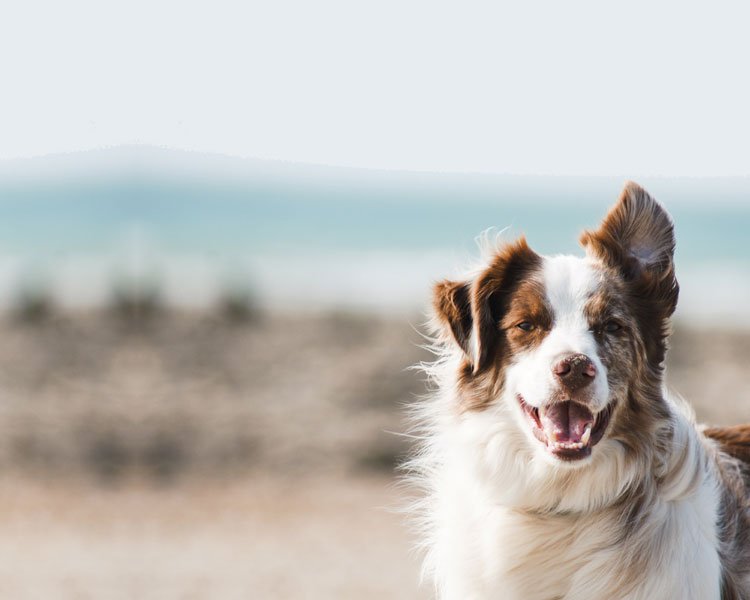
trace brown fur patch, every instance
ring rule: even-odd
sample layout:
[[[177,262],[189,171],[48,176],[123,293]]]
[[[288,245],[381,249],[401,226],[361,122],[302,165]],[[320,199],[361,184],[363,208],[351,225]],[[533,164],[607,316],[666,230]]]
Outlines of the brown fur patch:
[[[433,291],[433,310],[439,320],[451,333],[456,343],[460,346],[467,356],[471,356],[470,339],[472,326],[470,292],[470,284],[444,280],[435,285]]]
[[[664,209],[640,187],[631,182],[626,185],[618,201],[605,218],[598,230],[583,232],[581,242],[588,252],[619,273],[625,285],[624,294],[631,311],[638,323],[644,342],[649,364],[656,369],[662,368],[667,348],[666,342],[669,332],[669,320],[676,306],[679,288],[675,275],[673,257],[675,246],[674,231],[672,221]]]
[[[598,251],[593,252],[601,261],[601,283],[584,306],[584,313],[597,342],[599,357],[607,370],[607,376],[614,412],[607,435],[619,441],[631,457],[639,457],[647,469],[653,451],[668,444],[663,426],[669,419],[669,412],[662,394],[662,363],[668,329],[669,313],[660,311],[649,313],[643,308],[649,304],[649,297],[640,297],[643,290],[640,280],[644,273],[632,268],[626,276],[627,265],[619,265],[613,261],[626,260],[629,249],[615,247],[631,238],[641,238],[643,234],[631,230],[640,219],[637,214],[628,214],[622,196],[618,204],[609,212],[598,232],[586,234],[591,238],[584,242],[597,244],[605,240],[612,252],[606,256]],[[607,331],[608,323],[613,323],[618,327],[613,331]],[[627,235],[618,233],[617,229],[627,230]],[[648,350],[662,347],[662,352]]]
[[[628,304],[624,286],[615,272],[606,267],[601,286],[589,299],[584,308],[584,313],[597,342],[599,357],[607,370],[607,377],[611,396],[620,400],[621,405],[634,402],[636,397],[628,395],[628,391],[641,375],[644,366],[638,358],[643,346],[637,321]],[[608,323],[615,323],[620,328],[615,331],[607,331]],[[630,406],[637,411],[638,406]]]
[[[462,391],[462,410],[480,410],[495,397],[502,380],[503,366],[511,349],[508,333],[502,324],[511,307],[511,300],[517,296],[516,292],[521,286],[529,288],[529,294],[520,295],[513,306],[514,314],[520,319],[530,316],[542,326],[549,327],[540,304],[543,294],[537,292],[532,294],[528,274],[541,265],[541,258],[529,248],[524,237],[515,242],[504,246],[497,251],[490,264],[476,279],[472,284],[444,281],[437,284],[434,289],[433,307],[438,321],[444,333],[449,332],[451,337],[468,356],[462,366],[459,380]],[[471,342],[472,332],[475,336],[476,351],[472,353]],[[523,298],[528,296],[525,305]]]
[[[704,429],[704,435],[716,441],[720,450],[715,458],[721,483],[721,507],[718,526],[721,543],[720,550],[723,565],[722,600],[746,600],[750,578],[750,459],[750,424],[731,427],[717,427]]]
[[[545,292],[541,283],[533,280],[527,280],[520,284],[511,297],[509,307],[499,324],[500,329],[504,331],[511,354],[531,349],[539,345],[551,330],[553,318],[552,311],[545,297]],[[528,323],[531,329],[527,331],[518,327],[522,323]]]
[[[478,356],[475,373],[483,371],[498,364],[498,359],[507,351],[505,337],[498,326],[509,308],[511,299],[515,291],[531,271],[540,267],[542,259],[528,245],[523,236],[514,243],[509,244],[499,250],[488,267],[476,280],[473,289],[472,316],[476,324],[478,335]]]
[[[739,460],[750,470],[750,424],[745,424],[726,427],[709,427],[704,430],[704,434],[708,437],[717,441],[722,451]]]

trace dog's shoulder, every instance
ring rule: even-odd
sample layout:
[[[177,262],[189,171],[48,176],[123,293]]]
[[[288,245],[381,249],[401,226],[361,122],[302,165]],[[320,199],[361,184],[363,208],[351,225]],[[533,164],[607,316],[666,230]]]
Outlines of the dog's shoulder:
[[[736,459],[741,463],[746,488],[750,491],[750,424],[739,425],[723,427],[708,427],[703,430],[705,436],[717,442],[720,449],[727,454]]]
[[[723,427],[708,427],[704,429],[704,434],[717,442],[722,450],[728,454],[750,466],[750,424],[739,425]]]
[[[730,456],[734,460],[726,461],[719,460],[719,465],[735,464],[739,472],[720,467],[720,472],[724,485],[724,505],[720,514],[720,524],[726,548],[724,570],[725,574],[722,585],[722,598],[728,600],[748,598],[750,593],[750,424],[725,427],[708,427],[703,430],[704,435],[715,442],[723,454]]]

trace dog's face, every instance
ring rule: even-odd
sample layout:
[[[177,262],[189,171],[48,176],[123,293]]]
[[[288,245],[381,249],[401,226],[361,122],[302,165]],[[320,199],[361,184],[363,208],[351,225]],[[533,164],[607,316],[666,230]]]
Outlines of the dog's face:
[[[581,236],[587,255],[580,258],[568,256],[543,257],[531,250],[523,239],[499,249],[483,272],[470,282],[442,282],[435,287],[435,310],[444,332],[461,348],[464,356],[458,375],[459,412],[468,413],[484,412],[498,419],[510,420],[525,442],[524,451],[549,463],[580,467],[591,461],[598,445],[607,439],[628,451],[642,443],[663,409],[660,392],[668,323],[677,301],[678,289],[673,266],[674,239],[672,223],[665,211],[638,186],[629,184],[598,230]]]
[[[504,371],[504,391],[521,408],[523,428],[555,459],[574,461],[588,457],[605,432],[617,398],[625,397],[629,373],[625,366],[633,363],[631,333],[634,327],[634,319],[626,304],[621,302],[622,290],[618,288],[616,279],[594,261],[569,257],[543,258],[538,270],[528,273],[528,277],[510,297],[507,311],[500,320],[499,328],[507,338],[508,358]]]

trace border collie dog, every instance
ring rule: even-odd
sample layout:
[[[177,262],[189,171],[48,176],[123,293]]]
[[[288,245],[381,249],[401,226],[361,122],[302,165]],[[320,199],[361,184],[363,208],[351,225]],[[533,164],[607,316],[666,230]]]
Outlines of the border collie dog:
[[[679,295],[673,260],[675,244],[672,221],[664,209],[639,186],[629,183],[598,229],[581,235],[586,257],[538,255],[523,238],[492,250],[485,265],[462,281],[441,281],[434,288],[434,329],[437,360],[426,367],[435,391],[416,408],[422,442],[407,468],[425,492],[415,508],[426,554],[425,569],[441,600],[521,599],[526,600],[631,600],[750,599],[750,426],[707,429],[696,425],[689,407],[665,391],[663,378],[669,323]]]

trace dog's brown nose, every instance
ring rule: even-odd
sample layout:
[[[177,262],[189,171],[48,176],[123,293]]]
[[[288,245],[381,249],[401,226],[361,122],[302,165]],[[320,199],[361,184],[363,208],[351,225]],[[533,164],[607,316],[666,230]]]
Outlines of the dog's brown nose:
[[[553,367],[553,372],[565,388],[572,392],[585,387],[593,381],[596,375],[596,368],[592,361],[585,355],[581,354],[574,354],[568,356],[556,363]]]

